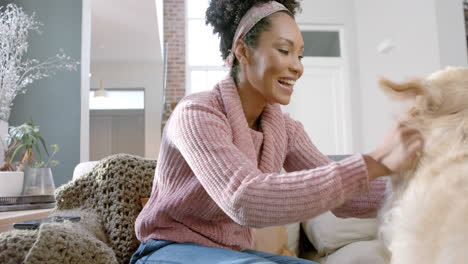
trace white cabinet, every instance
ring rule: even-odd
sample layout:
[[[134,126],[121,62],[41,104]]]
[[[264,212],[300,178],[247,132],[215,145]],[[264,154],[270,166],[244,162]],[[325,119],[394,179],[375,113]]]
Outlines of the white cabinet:
[[[137,155],[143,157],[145,152],[145,135],[144,110],[90,110],[90,160],[99,160],[109,155],[114,154],[123,153]]]

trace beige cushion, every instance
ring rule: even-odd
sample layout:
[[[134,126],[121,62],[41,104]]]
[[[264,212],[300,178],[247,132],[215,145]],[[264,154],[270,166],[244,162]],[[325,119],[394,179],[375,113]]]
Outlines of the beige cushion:
[[[253,240],[252,249],[254,250],[283,255],[288,256],[296,256],[288,247],[288,235],[284,226],[274,226],[258,229],[253,229]]]

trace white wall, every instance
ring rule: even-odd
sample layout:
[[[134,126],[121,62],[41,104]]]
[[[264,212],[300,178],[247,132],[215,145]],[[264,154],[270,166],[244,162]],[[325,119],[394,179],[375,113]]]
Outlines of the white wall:
[[[331,25],[342,25],[344,29],[345,52],[349,75],[345,79],[347,92],[352,104],[351,108],[353,148],[354,152],[368,152],[375,149],[394,122],[398,113],[404,109],[399,103],[390,101],[383,93],[378,86],[378,77],[386,77],[396,81],[400,81],[408,77],[423,76],[444,68],[448,65],[467,66],[467,53],[462,5],[462,0],[395,0],[391,1],[377,0],[309,0],[301,2],[303,11],[295,17],[298,24]],[[390,39],[396,46],[386,54],[378,54],[377,47],[382,41]]]
[[[352,21],[353,15],[351,12],[353,4],[352,1],[346,0],[308,0],[304,1],[301,1],[302,12],[296,14],[296,19],[297,23],[306,23],[329,24],[343,24],[346,22]]]
[[[415,0],[411,1],[401,0],[386,1],[380,0],[355,0],[355,21],[360,73],[359,77],[361,94],[361,145],[358,151],[363,152],[372,151],[382,139],[387,130],[391,127],[395,114],[401,106],[392,102],[383,95],[377,84],[379,76],[384,76],[399,81],[407,77],[424,76],[440,69],[449,64],[466,65],[466,48],[464,38],[463,14],[461,8],[461,0]],[[395,44],[395,49],[387,54],[378,54],[376,48],[384,39],[391,39]]]
[[[158,158],[161,134],[160,131],[163,82],[163,78],[162,74],[163,70],[161,63],[136,62],[91,62],[91,69],[92,74],[91,81],[91,88],[99,88],[102,79],[104,88],[145,88],[145,158]]]
[[[438,30],[438,34],[440,58],[440,64],[442,69],[449,65],[460,65],[462,66],[467,64],[467,56],[462,51],[467,49],[465,33],[465,25],[463,8],[463,4],[462,0],[436,0],[435,3],[436,14]]]

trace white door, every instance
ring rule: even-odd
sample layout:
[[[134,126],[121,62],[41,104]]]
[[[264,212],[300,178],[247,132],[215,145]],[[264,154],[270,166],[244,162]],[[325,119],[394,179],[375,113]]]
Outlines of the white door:
[[[305,49],[303,61],[304,69],[304,74],[297,82],[289,105],[282,109],[290,113],[293,118],[302,122],[306,131],[314,143],[322,153],[329,155],[338,154],[348,154],[353,152],[350,107],[350,101],[346,93],[347,85],[347,72],[345,60],[346,58],[343,53],[343,35],[342,28],[338,26],[325,26],[299,25],[305,41]]]

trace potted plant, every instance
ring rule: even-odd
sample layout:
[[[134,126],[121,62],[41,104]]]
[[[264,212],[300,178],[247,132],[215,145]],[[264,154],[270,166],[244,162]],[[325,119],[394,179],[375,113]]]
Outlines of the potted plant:
[[[17,172],[24,173],[24,183],[21,179],[21,185],[18,192],[18,188],[13,195],[19,195],[22,189],[24,195],[32,195],[53,194],[55,188],[50,167],[56,166],[58,162],[52,159],[58,150],[58,145],[52,145],[53,151],[50,155],[44,140],[39,133],[39,126],[35,125],[33,121],[31,121],[16,127],[11,126],[9,130],[9,135],[7,139],[8,146],[5,151],[4,165],[0,169],[0,171]],[[42,151],[40,145],[49,157],[47,161],[43,161]],[[2,186],[12,189],[10,180],[7,184],[2,184]],[[37,157],[33,154],[36,149]],[[1,181],[6,181],[3,177]],[[2,193],[0,190],[0,197]],[[23,179],[20,175],[19,178]]]
[[[25,171],[25,176],[23,188],[23,195],[53,195],[55,190],[55,186],[52,173],[51,168],[59,164],[59,162],[52,159],[58,151],[59,149],[57,144],[49,146],[53,149],[53,151],[50,156],[44,144],[44,148],[49,156],[47,162],[43,161],[41,156],[38,161],[34,161],[33,166],[26,166]]]
[[[11,156],[14,151],[15,151],[19,144],[19,139],[15,138],[11,139],[8,137],[10,142],[7,146],[3,146],[4,154],[4,161],[3,165],[0,169],[0,197],[11,196],[17,196],[21,194],[23,186],[24,176],[24,172],[19,170],[19,162],[13,163]],[[5,141],[2,139],[0,139],[1,143],[5,145]]]

